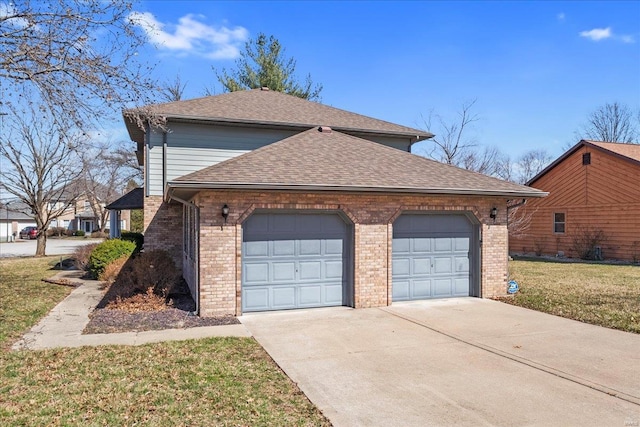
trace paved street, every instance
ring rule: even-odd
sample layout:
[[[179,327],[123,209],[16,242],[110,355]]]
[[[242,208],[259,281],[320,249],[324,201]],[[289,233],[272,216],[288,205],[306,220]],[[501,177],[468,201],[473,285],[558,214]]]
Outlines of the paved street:
[[[60,255],[73,253],[77,247],[93,243],[99,243],[104,239],[50,239],[47,240],[46,255]],[[23,240],[19,239],[14,242],[0,242],[0,257],[11,257],[34,256],[36,249],[36,240]]]

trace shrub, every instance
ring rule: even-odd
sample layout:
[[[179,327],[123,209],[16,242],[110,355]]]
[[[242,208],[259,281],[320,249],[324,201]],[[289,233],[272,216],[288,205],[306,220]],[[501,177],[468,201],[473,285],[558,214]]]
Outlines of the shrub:
[[[109,237],[108,233],[103,232],[99,231],[95,231],[91,233],[91,237],[94,238],[105,238]]]
[[[83,270],[87,270],[89,263],[89,259],[92,252],[98,245],[98,243],[90,243],[92,244],[83,245],[76,248],[72,256],[74,260],[74,264],[78,269]]]
[[[117,296],[115,300],[110,302],[105,307],[109,309],[120,310],[131,313],[161,311],[168,308],[164,297],[159,296],[153,293],[153,288],[147,288],[146,292],[140,293],[127,297],[123,297]]]
[[[135,250],[135,243],[118,239],[111,239],[103,242],[96,246],[89,258],[89,270],[93,277],[99,278],[106,267],[115,260],[124,256],[130,256]]]
[[[130,255],[125,255],[108,264],[98,278],[99,280],[104,281],[110,284],[114,283],[120,274],[123,268],[130,258]]]
[[[137,252],[141,251],[144,243],[144,238],[143,234],[135,232],[126,232],[126,231],[121,233],[121,239],[134,242],[136,245],[136,250]]]
[[[66,235],[66,233],[67,229],[63,227],[53,227],[49,229],[47,233],[48,236],[56,236],[60,237]]]
[[[84,237],[86,233],[84,232],[86,231],[81,230],[77,230],[74,232],[74,236]]]
[[[603,230],[590,227],[577,227],[572,235],[572,244],[571,249],[576,252],[581,259],[588,260],[598,260],[598,255],[602,256],[596,252],[596,247],[601,246],[606,240],[606,236]]]
[[[145,252],[136,257],[131,264],[131,278],[134,283],[137,290],[145,292],[148,288],[153,288],[153,293],[160,296],[167,297],[179,278],[174,261],[166,251],[160,250],[153,250],[148,252]]]

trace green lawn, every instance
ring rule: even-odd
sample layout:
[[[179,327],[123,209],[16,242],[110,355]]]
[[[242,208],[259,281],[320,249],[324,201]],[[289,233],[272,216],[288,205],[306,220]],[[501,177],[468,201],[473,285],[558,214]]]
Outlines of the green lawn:
[[[503,301],[520,306],[597,325],[636,333],[640,333],[640,267],[628,265],[612,265],[589,263],[568,263],[564,262],[515,260],[510,262],[510,278],[518,281],[521,290],[512,298],[504,298]]]
[[[9,345],[69,292],[69,288],[45,284],[38,279],[52,275],[48,270],[51,259],[0,260],[0,328],[0,426],[74,425],[225,426],[271,425],[276,426],[326,426],[330,424],[275,364],[254,339],[247,338],[217,338],[156,344],[136,347],[112,346],[36,351],[8,352]]]

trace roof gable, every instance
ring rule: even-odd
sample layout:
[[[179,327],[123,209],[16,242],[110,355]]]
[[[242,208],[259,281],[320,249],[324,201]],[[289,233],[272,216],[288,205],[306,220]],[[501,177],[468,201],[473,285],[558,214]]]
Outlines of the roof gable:
[[[329,126],[336,130],[351,133],[365,133],[402,136],[409,138],[414,142],[434,136],[428,132],[361,115],[279,92],[261,89],[253,89],[194,99],[153,105],[146,107],[152,114],[156,114],[168,119],[219,122],[258,126],[273,126],[306,129],[322,125]],[[142,132],[125,112],[125,120],[132,140],[142,143]]]
[[[583,147],[589,147],[611,155],[625,161],[628,161],[640,165],[640,144],[619,143],[613,142],[606,142],[587,140],[581,140],[526,183],[525,185],[531,186],[538,180],[552,170],[559,164],[564,161],[577,151]]]
[[[326,129],[320,132],[318,128],[313,128],[283,140],[179,178],[169,183],[169,188],[239,188],[363,191],[380,191],[446,194],[498,195],[518,197],[541,197],[547,194],[538,190],[441,163],[366,140]]]

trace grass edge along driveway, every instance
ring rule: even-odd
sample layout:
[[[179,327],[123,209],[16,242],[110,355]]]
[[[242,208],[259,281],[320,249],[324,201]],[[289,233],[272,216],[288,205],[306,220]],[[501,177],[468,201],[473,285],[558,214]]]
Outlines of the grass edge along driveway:
[[[543,260],[515,260],[509,262],[510,278],[519,282],[520,290],[514,297],[498,298],[503,302],[604,327],[636,333],[640,333],[640,266],[628,265],[613,265],[598,263],[584,263],[558,262]]]
[[[329,422],[279,368],[253,338],[218,338],[154,344],[134,347],[108,346],[50,350],[9,352],[9,346],[70,292],[69,288],[44,283],[39,280],[54,273],[48,269],[58,260],[50,258],[0,259],[0,380],[0,426],[60,425],[142,425],[165,426],[183,425],[202,426],[216,425],[229,426],[267,425],[328,426]]]

